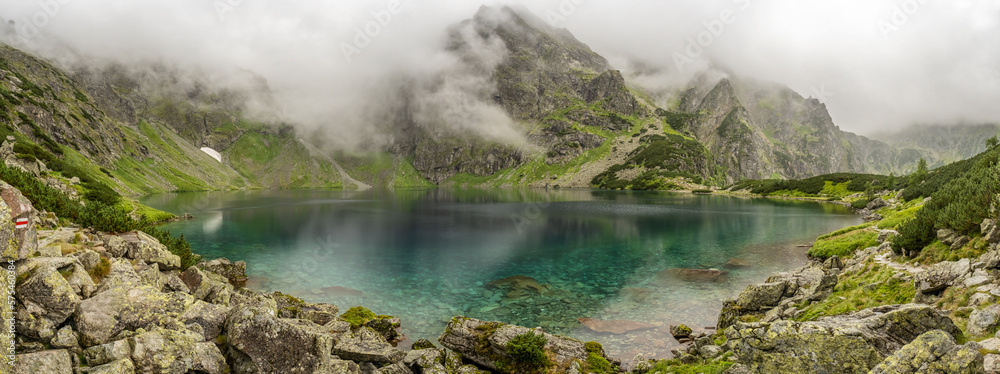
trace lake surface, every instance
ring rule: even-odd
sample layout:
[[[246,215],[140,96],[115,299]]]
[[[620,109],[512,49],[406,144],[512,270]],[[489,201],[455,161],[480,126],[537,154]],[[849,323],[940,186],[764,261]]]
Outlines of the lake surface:
[[[668,325],[682,323],[697,329],[714,325],[723,300],[738,294],[748,283],[764,281],[771,272],[792,270],[806,263],[806,246],[818,235],[861,222],[860,218],[844,207],[828,204],[668,193],[573,190],[466,190],[438,189],[393,191],[253,191],[162,194],[143,198],[142,203],[177,214],[191,213],[195,220],[166,224],[165,228],[185,235],[195,252],[209,259],[219,257],[248,262],[249,288],[266,291],[282,291],[311,301],[335,303],[343,310],[362,304],[377,313],[401,317],[409,341],[425,338],[434,342],[452,316],[461,315],[516,324],[603,343],[610,353],[628,360],[640,352],[647,358],[667,358],[678,343],[669,335]],[[715,282],[692,282],[665,276],[671,268],[720,269],[733,257],[746,261],[751,266],[733,269]],[[645,329],[619,334],[597,333],[580,324],[578,317],[615,321],[611,325],[626,326],[633,322]],[[538,280],[521,291],[491,287],[491,281],[513,276],[526,276]]]

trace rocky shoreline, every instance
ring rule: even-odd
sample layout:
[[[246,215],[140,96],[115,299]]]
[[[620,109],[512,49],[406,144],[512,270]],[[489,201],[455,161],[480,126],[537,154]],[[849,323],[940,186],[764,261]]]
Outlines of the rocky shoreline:
[[[15,334],[0,335],[0,345],[15,352],[5,372],[24,373],[564,373],[659,373],[666,363],[638,358],[624,364],[609,356],[599,343],[552,335],[542,330],[455,316],[435,344],[421,339],[407,352],[394,347],[401,321],[395,317],[378,315],[360,306],[343,311],[334,304],[312,303],[281,293],[264,294],[246,289],[245,263],[218,258],[182,270],[180,259],[152,237],[141,232],[112,235],[84,229],[38,230],[53,218],[35,211],[19,190],[0,184],[0,214],[11,219],[0,222],[9,277],[0,277],[14,308],[3,308],[3,328]],[[993,334],[1000,324],[998,276],[1000,272],[1000,230],[991,222],[983,222],[990,249],[976,261],[965,259],[912,268],[896,264],[900,271],[881,283],[912,283],[916,292],[910,304],[866,307],[853,312],[818,318],[810,318],[813,308],[840,290],[853,276],[891,265],[890,232],[879,236],[880,246],[860,250],[853,257],[816,260],[793,272],[776,273],[763,283],[750,285],[734,299],[725,301],[715,331],[694,332],[685,326],[671,326],[670,333],[686,347],[677,350],[669,365],[717,365],[728,373],[776,372],[873,373],[943,372],[954,373],[998,372],[1000,338],[990,338],[977,343],[968,339]],[[930,305],[941,300],[945,289],[973,289],[967,322],[956,323],[946,310]],[[969,238],[942,236],[953,243],[969,243]],[[858,287],[881,287],[875,282]]]

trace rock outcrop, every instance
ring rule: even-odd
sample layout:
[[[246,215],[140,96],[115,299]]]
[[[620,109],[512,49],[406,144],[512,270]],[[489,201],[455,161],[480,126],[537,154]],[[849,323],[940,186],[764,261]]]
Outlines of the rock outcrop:
[[[939,330],[956,337],[962,333],[949,318],[937,309],[925,305],[909,304],[911,305],[877,307],[842,316],[827,317],[813,322],[797,322],[782,320],[774,322],[738,323],[726,329],[727,343],[743,364],[758,372],[797,372],[855,373],[871,370],[887,357],[925,332]]]
[[[921,335],[888,357],[881,363],[870,371],[871,374],[904,374],[927,373],[974,374],[984,373],[983,357],[979,352],[979,345],[975,343],[968,343],[964,345],[957,345],[952,336],[942,330],[932,330]]]

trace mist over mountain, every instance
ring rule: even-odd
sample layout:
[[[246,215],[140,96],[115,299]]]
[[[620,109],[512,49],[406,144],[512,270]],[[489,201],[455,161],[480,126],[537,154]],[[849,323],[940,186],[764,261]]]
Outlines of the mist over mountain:
[[[93,106],[106,125],[99,134],[139,129],[133,143],[79,147],[102,166],[122,171],[121,155],[157,161],[160,148],[142,124],[176,135],[194,148],[211,148],[223,154],[223,164],[245,184],[275,187],[428,184],[440,185],[547,186],[656,189],[666,186],[651,182],[678,179],[723,186],[747,178],[800,178],[833,172],[908,173],[922,157],[935,166],[971,155],[974,135],[930,144],[917,135],[884,137],[882,142],[851,133],[942,131],[902,124],[995,122],[997,84],[953,72],[952,60],[939,63],[937,38],[926,39],[927,33],[955,36],[976,35],[947,47],[987,45],[990,37],[978,31],[996,29],[996,17],[964,14],[985,4],[899,6],[887,1],[864,7],[833,5],[803,7],[790,2],[759,3],[739,0],[718,2],[674,2],[669,5],[547,2],[500,5],[440,1],[420,4],[406,2],[281,5],[253,2],[112,3],[39,5],[3,3],[0,16],[12,20],[4,34],[9,60],[32,60],[21,51],[46,59],[34,65],[8,64],[8,70],[32,82],[38,72],[70,76],[80,104]],[[42,96],[47,102],[10,102],[14,129],[29,133],[29,120],[48,133],[78,132],[58,108],[65,98]],[[987,78],[994,70],[991,46],[958,50],[949,55]],[[135,181],[124,188],[145,191],[172,187]],[[894,66],[890,75],[879,72],[902,58],[914,63]],[[820,8],[830,14],[811,25]],[[310,166],[322,171],[302,180]],[[846,26],[829,22],[850,19]]]

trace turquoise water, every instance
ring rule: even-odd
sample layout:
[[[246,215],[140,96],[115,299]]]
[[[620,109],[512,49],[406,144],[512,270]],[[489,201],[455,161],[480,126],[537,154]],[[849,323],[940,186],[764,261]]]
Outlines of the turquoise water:
[[[167,225],[166,229],[185,235],[196,252],[208,258],[223,257],[247,261],[251,288],[267,291],[279,290],[315,302],[331,302],[344,309],[361,304],[380,314],[401,316],[407,338],[436,340],[450,316],[463,315],[533,327],[540,326],[553,333],[602,342],[609,351],[625,359],[642,352],[647,358],[666,357],[677,344],[669,335],[667,325],[681,323],[696,327],[713,326],[723,299],[734,296],[749,283],[763,281],[771,272],[792,270],[806,262],[804,246],[820,234],[861,222],[859,218],[843,207],[826,204],[667,193],[572,190],[511,190],[491,191],[438,189],[428,190],[356,192],[348,191],[270,191],[183,193],[149,196],[141,202],[177,214],[190,212],[196,219]],[[684,281],[657,274],[669,268],[722,268],[732,257],[747,261],[750,267],[729,270],[728,276],[710,283]],[[584,327],[577,318],[632,321],[645,324],[647,329],[620,334],[596,333]],[[531,276],[544,288],[541,294],[493,289],[488,282],[515,275]]]

